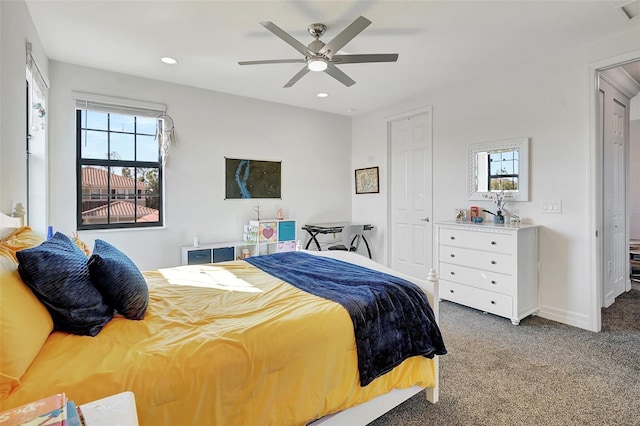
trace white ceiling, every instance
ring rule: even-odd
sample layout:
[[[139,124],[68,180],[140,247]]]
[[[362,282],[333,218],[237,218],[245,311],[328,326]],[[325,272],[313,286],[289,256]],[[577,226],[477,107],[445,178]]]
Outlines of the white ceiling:
[[[640,19],[626,20],[615,9],[627,1],[398,1],[187,1],[123,0],[91,1],[25,0],[45,50],[50,59],[244,96],[346,115],[355,115],[438,89],[449,87],[510,65],[533,62],[538,58],[636,28]],[[397,63],[348,64],[338,67],[357,82],[348,88],[324,73],[309,73],[291,88],[281,87],[301,68],[301,64],[282,64],[239,66],[237,61],[300,58],[299,53],[260,25],[259,21],[271,21],[306,45],[313,40],[306,30],[309,24],[319,22],[328,25],[322,40],[328,42],[361,14],[373,23],[343,48],[343,53],[399,53]],[[172,56],[180,62],[171,67],[160,62],[161,56]],[[318,92],[328,92],[329,98],[316,98]]]

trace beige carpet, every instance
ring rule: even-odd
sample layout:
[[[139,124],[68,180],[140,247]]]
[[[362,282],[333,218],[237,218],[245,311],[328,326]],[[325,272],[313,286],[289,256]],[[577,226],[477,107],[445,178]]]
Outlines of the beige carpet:
[[[519,326],[513,326],[508,320],[448,302],[441,302],[441,327],[449,353],[441,358],[441,380],[440,401],[434,405],[426,402],[424,391],[370,424],[371,426],[458,425],[640,425],[640,291],[633,290],[619,297],[614,305],[603,311],[603,332],[595,333],[536,317],[525,318]]]

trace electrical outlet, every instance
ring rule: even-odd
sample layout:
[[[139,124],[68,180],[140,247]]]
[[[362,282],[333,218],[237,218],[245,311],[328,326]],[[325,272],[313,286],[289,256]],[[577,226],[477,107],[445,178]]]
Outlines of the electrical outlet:
[[[548,200],[542,202],[542,212],[545,213],[562,213],[562,201],[560,200]]]

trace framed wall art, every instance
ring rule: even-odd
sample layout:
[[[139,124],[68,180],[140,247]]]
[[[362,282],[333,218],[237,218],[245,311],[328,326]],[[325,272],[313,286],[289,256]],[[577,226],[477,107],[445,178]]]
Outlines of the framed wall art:
[[[268,161],[227,158],[225,156],[225,199],[245,199],[268,198],[281,198],[281,162],[277,161]]]
[[[379,167],[371,167],[369,168],[355,169],[355,188],[356,194],[379,193]]]

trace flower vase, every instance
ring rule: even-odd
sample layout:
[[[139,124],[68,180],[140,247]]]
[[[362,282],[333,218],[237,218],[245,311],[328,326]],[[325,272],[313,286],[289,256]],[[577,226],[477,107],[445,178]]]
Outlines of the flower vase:
[[[505,222],[505,218],[499,210],[495,216],[494,214],[494,223],[497,224],[504,224]]]

